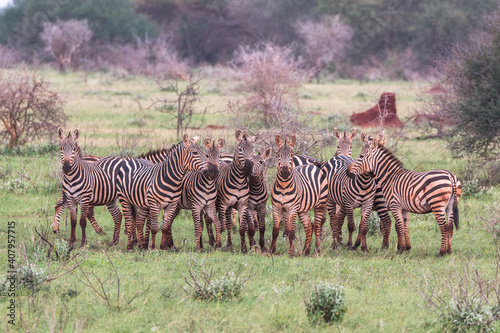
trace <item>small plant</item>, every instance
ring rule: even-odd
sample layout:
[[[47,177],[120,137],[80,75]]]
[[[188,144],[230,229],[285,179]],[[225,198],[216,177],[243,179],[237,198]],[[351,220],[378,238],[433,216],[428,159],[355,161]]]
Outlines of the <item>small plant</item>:
[[[193,259],[192,261],[198,266],[198,272],[194,271],[190,261],[189,266],[189,273],[192,281],[190,282],[186,276],[185,280],[188,285],[193,291],[191,295],[194,299],[199,299],[211,301],[215,300],[220,301],[230,301],[241,296],[241,294],[244,284],[254,275],[247,276],[246,278],[240,277],[245,265],[240,266],[236,272],[232,272],[226,271],[226,274],[215,279],[213,269],[208,273],[203,262],[199,263]],[[191,294],[184,290],[188,295]]]
[[[57,255],[56,254],[57,259],[62,259],[64,260],[69,258],[71,250],[66,241],[61,239],[57,239],[54,243],[54,251]]]
[[[479,180],[475,178],[468,181],[464,181],[462,188],[463,191],[465,196],[469,197],[476,196],[484,192],[485,188],[484,187],[480,185]]]
[[[369,218],[368,223],[368,233],[372,235],[380,234],[380,219],[377,213],[376,212],[372,212]]]
[[[491,326],[495,320],[493,314],[492,308],[486,304],[479,298],[464,298],[456,300],[452,299],[442,318],[443,328],[452,332],[466,332],[470,331],[479,332],[493,332],[495,328]]]
[[[35,264],[28,264],[22,266],[18,268],[18,274],[19,284],[29,288],[35,288],[39,286],[47,280],[46,268],[38,268]]]
[[[326,322],[341,321],[347,309],[345,302],[346,299],[345,294],[345,288],[340,285],[335,285],[325,282],[321,282],[314,287],[314,290],[309,299],[305,301],[308,317],[311,322],[318,323],[321,319]]]

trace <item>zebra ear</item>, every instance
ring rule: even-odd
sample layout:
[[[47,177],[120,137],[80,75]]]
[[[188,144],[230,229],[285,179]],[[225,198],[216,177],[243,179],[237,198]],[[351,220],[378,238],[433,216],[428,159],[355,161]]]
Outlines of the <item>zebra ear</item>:
[[[76,129],[74,131],[74,140],[76,141],[79,137],[79,131],[80,130]]]
[[[206,137],[204,143],[206,148],[209,149],[211,147],[212,143],[211,139],[208,137]]]
[[[183,136],[183,140],[184,144],[188,144],[189,142],[189,138],[188,134],[184,133]]]
[[[58,136],[62,141],[64,138],[64,134],[62,128],[58,127],[57,134],[58,132]]]
[[[381,137],[380,137],[378,141],[378,145],[381,146],[385,146],[387,141],[387,137],[385,135]],[[382,134],[384,134],[383,131]]]
[[[200,135],[198,135],[194,137],[190,140],[194,142],[192,143],[197,143],[199,139]]]
[[[280,134],[277,134],[275,138],[276,143],[279,149],[280,148],[283,146],[283,140]]]
[[[360,136],[361,140],[363,143],[367,141],[368,140],[368,136],[362,131]]]
[[[242,140],[243,136],[243,131],[239,130],[241,129],[236,129],[235,132],[235,136],[238,142],[240,142]]]
[[[356,134],[356,128],[353,128],[350,133],[349,137],[351,141],[355,138]]]
[[[217,146],[220,151],[225,145],[225,139],[223,138],[219,138],[218,140],[218,144]]]
[[[296,140],[296,138],[294,134],[293,134],[289,136],[288,141],[289,145],[293,148],[295,144]]]
[[[334,133],[337,139],[340,140],[341,138],[341,134],[339,130],[337,129],[339,128],[335,128],[334,131]]]
[[[262,156],[263,159],[266,160],[270,157],[272,150],[272,148],[271,147],[267,147],[265,150],[263,155]]]

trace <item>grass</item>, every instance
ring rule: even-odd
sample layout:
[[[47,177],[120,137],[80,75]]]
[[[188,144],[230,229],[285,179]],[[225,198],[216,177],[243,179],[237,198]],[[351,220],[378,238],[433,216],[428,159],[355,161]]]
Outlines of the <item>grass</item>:
[[[368,236],[369,253],[350,251],[343,247],[336,251],[330,250],[331,234],[327,221],[321,255],[293,258],[287,257],[285,240],[279,236],[277,254],[271,257],[252,251],[246,255],[239,254],[239,237],[233,237],[235,251],[231,253],[208,249],[204,252],[196,252],[192,220],[189,212],[183,211],[172,225],[177,252],[153,251],[126,251],[124,233],[117,248],[107,247],[112,237],[113,221],[104,207],[95,208],[96,218],[108,235],[99,236],[87,225],[88,246],[71,252],[81,257],[82,267],[42,286],[36,293],[18,286],[16,327],[8,325],[6,319],[1,322],[2,330],[40,332],[55,330],[60,331],[133,332],[255,331],[272,332],[347,331],[351,332],[441,331],[438,314],[429,308],[423,296],[426,287],[443,279],[453,280],[462,267],[473,264],[482,272],[493,275],[498,243],[484,228],[484,222],[492,219],[489,208],[497,207],[500,187],[472,197],[462,197],[460,204],[460,229],[454,233],[452,255],[439,258],[440,232],[432,215],[410,215],[411,252],[396,255],[396,235],[393,226],[389,250],[381,250],[382,236],[377,234]],[[165,92],[160,91],[151,81],[144,78],[123,79],[109,74],[91,74],[86,85],[79,74],[60,74],[47,69],[44,74],[65,97],[70,118],[67,129],[80,128],[80,144],[90,153],[103,156],[118,153],[117,142],[132,134],[137,136],[137,154],[151,147],[175,143],[175,131],[165,115],[153,110],[138,112],[137,100],[146,105]],[[16,221],[17,262],[23,264],[24,243],[29,259],[37,258],[41,268],[46,266],[46,249],[33,229],[44,230],[52,223],[55,204],[60,196],[59,184],[60,168],[58,150],[0,155],[0,241],[0,271],[8,272],[7,221]],[[397,92],[398,113],[404,121],[419,107],[420,95],[427,85],[417,82],[389,82],[363,83],[346,81],[336,83],[304,85],[301,104],[306,109],[319,110],[315,118],[317,122],[338,114],[340,119],[373,106],[383,91]],[[466,168],[464,162],[452,159],[443,140],[417,141],[418,131],[410,127],[399,142],[389,140],[389,145],[409,169],[419,171],[437,168],[449,169],[460,177]],[[184,279],[189,276],[189,261],[201,261],[218,276],[241,269],[244,275],[256,274],[244,286],[241,297],[226,302],[195,300]],[[343,322],[316,326],[308,320],[304,301],[320,280],[342,285],[346,288],[347,310]],[[203,125],[227,123],[221,113],[231,83],[211,79],[206,92],[202,97],[203,107],[212,106]],[[105,280],[104,289],[112,301],[110,305],[79,280],[85,279],[83,271]],[[195,130],[206,136],[225,137],[229,144],[233,142],[233,129],[207,131],[202,128]],[[66,212],[61,219],[62,239],[69,239],[69,217]],[[266,243],[270,243],[272,217],[268,214],[266,220]],[[302,227],[298,222],[298,249],[303,245],[304,235]],[[17,188],[5,187],[16,179],[24,185]],[[118,282],[108,257],[116,268],[120,281],[120,293],[117,289]],[[145,124],[140,128],[130,120],[144,118]],[[0,307],[5,309],[10,298],[1,296]],[[51,260],[48,270],[54,270],[62,262]],[[352,156],[359,154],[360,146],[357,140]],[[127,305],[132,296],[150,289]],[[272,185],[274,168],[267,173]],[[50,232],[49,239],[53,242],[58,238]],[[330,129],[342,123],[329,123]],[[204,233],[205,249],[209,243]],[[327,148],[325,154],[330,154],[333,148]]]

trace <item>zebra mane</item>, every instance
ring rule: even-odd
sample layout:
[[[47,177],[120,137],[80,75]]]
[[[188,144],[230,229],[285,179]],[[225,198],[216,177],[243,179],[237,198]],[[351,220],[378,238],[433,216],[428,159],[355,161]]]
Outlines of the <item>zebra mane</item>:
[[[386,154],[387,154],[390,160],[395,162],[398,167],[404,168],[404,166],[403,162],[398,159],[389,149],[384,146],[378,146],[379,149]]]
[[[165,148],[161,149],[151,150],[138,156],[137,158],[148,159],[150,159],[152,157],[159,156],[163,156],[166,158],[171,152],[177,148],[181,142],[174,144],[169,148]]]

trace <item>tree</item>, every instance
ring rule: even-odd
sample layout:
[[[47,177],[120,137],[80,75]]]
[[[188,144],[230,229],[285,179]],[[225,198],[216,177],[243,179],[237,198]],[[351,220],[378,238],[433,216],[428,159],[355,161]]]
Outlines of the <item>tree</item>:
[[[190,74],[187,85],[183,87],[179,85],[179,79],[175,79],[174,81],[167,81],[166,85],[159,81],[156,82],[162,91],[170,91],[176,94],[174,98],[167,97],[159,99],[147,108],[155,107],[159,111],[172,115],[176,121],[176,130],[177,138],[180,139],[181,130],[185,132],[188,127],[191,123],[196,112],[196,103],[200,101],[200,83],[204,77],[193,78]],[[202,113],[203,117],[208,109],[206,107]]]
[[[0,120],[3,124],[5,128],[0,128],[0,139],[3,143],[8,137],[9,143],[9,149],[24,144],[32,139],[56,132],[58,126],[64,125],[66,118],[63,109],[64,102],[56,92],[51,91],[49,83],[42,78],[37,77],[36,73],[24,70],[0,70],[0,114]]]
[[[352,38],[353,34],[352,28],[342,22],[337,14],[336,16],[325,16],[320,20],[315,20],[299,21],[296,25],[296,31],[303,40],[303,44],[300,48],[300,53],[303,54],[308,64],[312,69],[317,80],[319,80],[319,74],[327,65],[339,60],[344,56],[346,49]]]
[[[81,54],[83,48],[90,40],[92,36],[92,32],[90,29],[86,20],[81,21],[75,20],[61,21],[59,20],[54,23],[48,22],[44,23],[44,29],[40,37],[44,41],[46,51],[58,62],[60,72],[64,72],[66,68],[73,66],[76,67],[75,64],[78,64],[78,59]]]
[[[448,134],[452,150],[457,156],[470,155],[489,157],[500,156],[500,7],[483,19],[483,27],[473,33],[465,40],[454,45],[448,53],[447,57],[440,61],[437,68],[441,73],[444,79],[445,94],[436,94],[431,107],[435,110],[434,114],[440,115],[451,122],[452,127]]]

